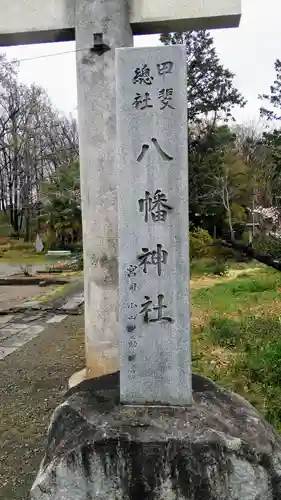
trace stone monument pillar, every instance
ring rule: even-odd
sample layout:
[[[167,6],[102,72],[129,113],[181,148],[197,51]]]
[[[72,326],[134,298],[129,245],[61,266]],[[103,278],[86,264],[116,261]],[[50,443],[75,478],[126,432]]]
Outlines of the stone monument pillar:
[[[116,63],[117,93],[117,146],[118,200],[119,272],[119,318],[121,397],[122,402],[130,404],[155,404],[184,405],[191,402],[191,379],[189,307],[188,187],[187,124],[186,50],[185,45],[142,48],[117,49]]]

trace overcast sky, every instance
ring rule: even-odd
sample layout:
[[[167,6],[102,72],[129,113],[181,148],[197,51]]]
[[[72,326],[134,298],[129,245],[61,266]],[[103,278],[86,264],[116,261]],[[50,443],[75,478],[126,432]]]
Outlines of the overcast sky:
[[[260,103],[257,97],[259,93],[267,92],[274,79],[274,61],[281,56],[281,0],[242,0],[243,12],[241,24],[238,29],[220,30],[212,32],[217,50],[224,65],[236,74],[235,83],[249,103],[243,110],[236,109],[235,114],[238,121],[245,123],[258,120]],[[76,80],[75,57],[75,42],[4,48],[9,59],[15,58],[22,60],[42,56],[38,59],[22,61],[20,65],[20,79],[26,83],[34,82],[46,88],[55,105],[62,111],[66,113],[75,113],[76,107]],[[135,46],[141,45],[150,46],[158,43],[158,36],[135,37]]]

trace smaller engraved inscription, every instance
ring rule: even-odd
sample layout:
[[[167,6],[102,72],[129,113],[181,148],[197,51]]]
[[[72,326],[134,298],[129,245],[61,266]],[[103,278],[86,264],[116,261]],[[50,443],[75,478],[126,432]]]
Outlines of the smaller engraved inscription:
[[[130,339],[128,343],[129,348],[135,349],[135,347],[136,349],[138,345],[136,340],[133,338],[134,339]]]
[[[138,266],[134,265],[130,265],[127,270],[126,273],[128,278],[136,277],[137,273],[136,272],[138,268]]]
[[[128,309],[131,309],[139,307],[136,305],[138,304],[135,304],[131,302],[131,303],[128,304]]]

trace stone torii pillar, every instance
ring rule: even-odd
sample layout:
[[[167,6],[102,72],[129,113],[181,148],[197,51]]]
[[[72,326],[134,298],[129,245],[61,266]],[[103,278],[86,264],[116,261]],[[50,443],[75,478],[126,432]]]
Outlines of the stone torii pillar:
[[[175,0],[171,1],[153,0],[49,0],[0,0],[0,46],[76,40],[77,56],[78,119],[79,131],[84,253],[86,369],[80,378],[89,378],[116,371],[119,367],[117,332],[117,290],[118,286],[117,263],[117,216],[115,158],[116,141],[115,90],[115,48],[133,45],[133,34],[148,34],[196,29],[228,28],[238,26],[241,14],[241,0]],[[79,382],[77,376],[73,383]]]

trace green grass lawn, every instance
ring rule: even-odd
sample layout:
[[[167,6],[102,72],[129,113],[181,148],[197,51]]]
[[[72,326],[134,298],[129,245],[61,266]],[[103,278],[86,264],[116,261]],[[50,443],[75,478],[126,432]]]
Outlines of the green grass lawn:
[[[281,432],[281,273],[263,267],[251,273],[243,274],[231,280],[227,277],[220,278],[219,282],[214,278],[204,282],[198,278],[192,281],[191,290],[192,337],[193,349],[193,369],[209,377],[227,387],[239,393],[246,398],[263,413],[267,419]],[[200,286],[196,286],[196,280]]]
[[[28,242],[24,242],[23,239],[1,238],[0,241],[0,262],[7,263],[40,263],[45,261],[45,255],[36,253],[34,247],[34,243]]]
[[[277,271],[268,271],[263,270],[253,275],[247,275],[243,274],[239,276],[234,280],[227,283],[220,282],[214,286],[197,290],[194,294],[194,301],[203,309],[226,314],[239,313],[245,313],[245,309],[251,309],[255,306],[259,306],[261,300],[267,303],[272,301],[281,297],[280,293],[281,285],[281,273]]]
[[[55,256],[51,257],[46,255],[46,250],[41,253],[37,253],[34,247],[34,243],[30,242],[26,242],[22,239],[2,238],[0,236],[0,263],[40,264],[45,265],[45,267],[52,268],[58,261],[67,260],[64,256]],[[74,255],[75,251],[71,254]]]
[[[17,254],[11,254],[10,256],[0,257],[0,263],[8,263],[33,264],[45,264],[47,265],[48,263],[44,255],[36,254],[35,253],[30,255],[28,255],[20,253],[15,253]]]

